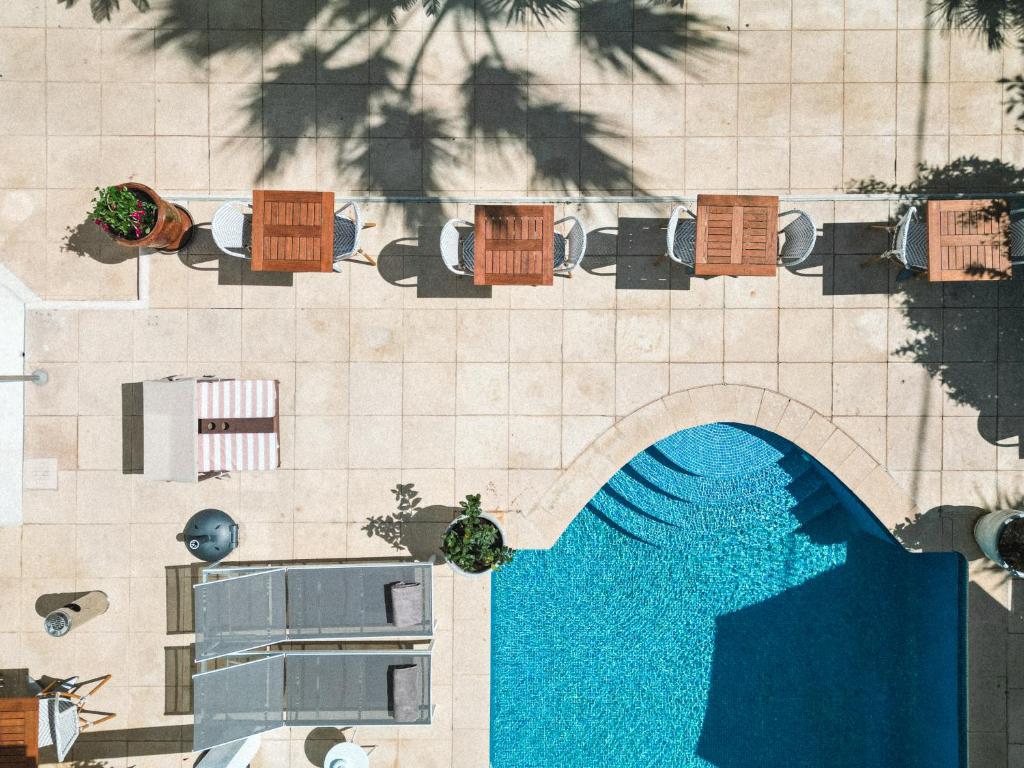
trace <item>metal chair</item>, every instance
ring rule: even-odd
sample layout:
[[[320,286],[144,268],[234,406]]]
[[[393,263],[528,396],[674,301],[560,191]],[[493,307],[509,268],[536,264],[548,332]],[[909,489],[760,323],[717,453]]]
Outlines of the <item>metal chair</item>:
[[[683,205],[679,205],[672,210],[667,227],[666,242],[667,253],[670,259],[687,267],[692,271],[695,265],[696,225],[696,216],[693,211]],[[680,216],[684,212],[689,215],[684,218]]]
[[[900,220],[893,234],[892,246],[889,250],[882,254],[882,258],[893,258],[900,262],[906,269],[919,272],[927,271],[928,265],[927,232],[926,226],[918,220],[916,208],[911,206]]]
[[[54,746],[59,762],[63,762],[81,731],[110,720],[117,715],[113,713],[85,709],[88,698],[111,679],[111,674],[81,682],[74,678],[55,680],[45,687],[39,695],[38,747]],[[83,687],[96,683],[87,693],[78,693]],[[89,719],[84,715],[98,715],[96,719]]]
[[[459,276],[471,276],[473,272],[473,254],[474,240],[472,223],[461,219],[450,219],[443,227],[440,236],[440,244],[441,256],[448,270]],[[460,240],[459,227],[467,227],[471,230],[468,235]]]
[[[557,232],[554,233],[553,253],[554,257],[554,270],[569,277],[585,256],[587,238],[586,231],[582,223],[577,217],[568,216],[554,222],[554,226],[567,222],[573,222],[567,237]]]
[[[1024,209],[1016,209],[1010,211],[1009,216],[1010,220],[1009,233],[1010,264],[1015,266],[1024,264]]]
[[[813,219],[806,213],[796,208],[779,214],[780,219],[785,216],[796,214],[796,218],[791,221],[779,232],[785,236],[780,252],[780,261],[782,265],[788,268],[796,267],[805,261],[810,255],[816,243],[817,231]]]
[[[214,214],[211,224],[211,232],[213,239],[219,250],[225,254],[236,258],[251,259],[251,228],[252,216],[250,203],[243,200],[232,200],[223,204]]]
[[[341,271],[341,262],[357,254],[361,255],[372,265],[376,265],[376,261],[359,247],[359,238],[361,230],[375,226],[375,223],[363,223],[358,205],[353,201],[349,201],[335,212],[333,258],[333,268],[335,272]],[[343,211],[352,208],[352,218],[350,219],[342,215]]]

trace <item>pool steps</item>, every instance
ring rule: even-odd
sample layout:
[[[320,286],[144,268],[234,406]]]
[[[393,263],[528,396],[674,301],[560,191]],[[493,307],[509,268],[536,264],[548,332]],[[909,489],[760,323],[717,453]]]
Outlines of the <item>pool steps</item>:
[[[751,464],[734,460],[727,462],[728,471],[723,470],[721,461],[713,464],[714,450],[690,451],[690,445],[670,439],[639,453],[590,500],[587,508],[626,535],[655,547],[675,549],[685,537],[680,535],[680,526],[685,524],[691,530],[695,525],[709,533],[723,533],[744,523],[734,515],[737,505],[745,498],[756,498],[775,485],[778,471],[784,471],[789,477],[785,491],[796,503],[792,508],[794,534],[799,532],[815,519],[839,507],[839,500],[823,476],[801,450],[789,444],[780,450],[762,442],[764,449],[746,456]],[[694,519],[695,503],[701,510],[700,519]]]

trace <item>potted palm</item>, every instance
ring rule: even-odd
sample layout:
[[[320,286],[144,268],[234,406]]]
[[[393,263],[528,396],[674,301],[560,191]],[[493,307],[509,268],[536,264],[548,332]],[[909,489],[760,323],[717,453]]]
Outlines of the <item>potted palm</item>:
[[[990,511],[978,520],[974,530],[976,541],[985,555],[999,566],[1009,571],[1015,576],[1024,577],[1024,511],[1009,508]]]
[[[193,220],[188,211],[181,206],[167,202],[148,186],[133,182],[102,188],[97,188],[90,217],[95,224],[119,244],[132,247],[146,247],[169,251],[176,251],[186,246],[193,232]]]
[[[462,512],[446,529],[443,536],[441,549],[448,563],[460,574],[475,576],[497,569],[513,560],[514,551],[503,544],[505,539],[502,529],[496,520],[482,512],[479,494],[469,495],[460,504]]]

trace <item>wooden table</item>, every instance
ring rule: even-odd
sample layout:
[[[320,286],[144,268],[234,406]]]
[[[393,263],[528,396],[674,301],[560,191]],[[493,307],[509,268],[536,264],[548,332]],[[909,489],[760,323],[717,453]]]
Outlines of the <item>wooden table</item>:
[[[553,265],[554,207],[550,205],[478,205],[475,209],[474,236],[474,285],[553,285]]]
[[[933,281],[953,281],[1007,279],[1012,278],[1009,250],[1009,208],[1002,200],[928,200],[927,207],[928,252],[928,280]]]
[[[19,766],[33,766],[37,765],[38,747],[39,699],[33,695],[23,697],[0,698],[0,756],[0,760],[4,765]]]
[[[697,195],[697,224],[695,274],[708,276],[723,275],[750,275],[775,276],[778,257],[777,231],[778,223],[778,197],[738,195]]]
[[[334,224],[334,192],[253,190],[252,246],[252,271],[304,272],[333,272]]]

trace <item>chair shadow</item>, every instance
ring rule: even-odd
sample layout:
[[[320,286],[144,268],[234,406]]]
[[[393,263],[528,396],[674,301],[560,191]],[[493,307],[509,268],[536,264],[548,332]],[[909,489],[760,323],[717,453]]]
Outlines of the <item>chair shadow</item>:
[[[416,236],[393,240],[383,247],[377,257],[379,274],[389,283],[404,288],[415,289],[417,298],[449,298],[486,299],[492,297],[492,288],[488,286],[475,286],[471,276],[458,276],[448,270],[441,258],[438,244],[441,227],[422,225],[417,228]]]
[[[143,407],[143,382],[129,382],[121,384],[122,406],[122,474],[142,474],[144,470],[144,430]]]

